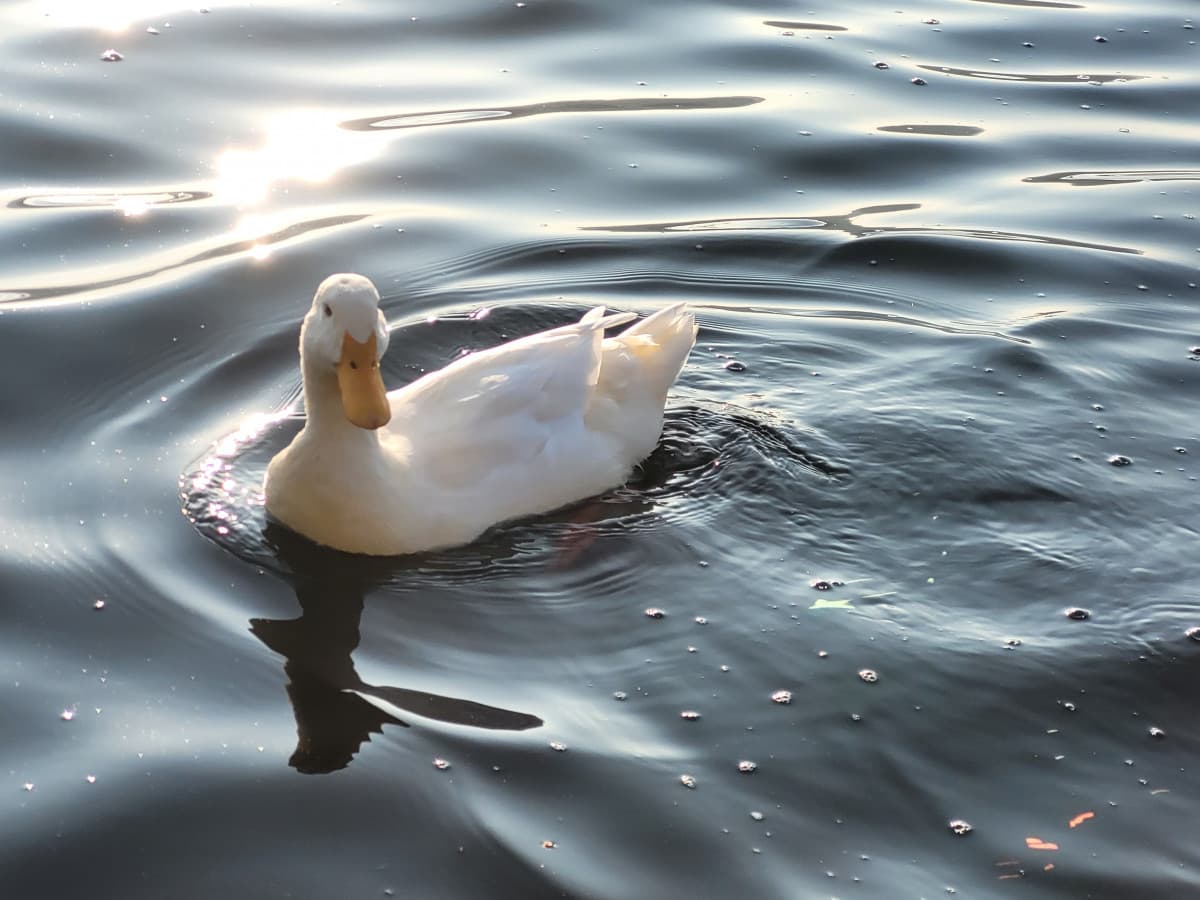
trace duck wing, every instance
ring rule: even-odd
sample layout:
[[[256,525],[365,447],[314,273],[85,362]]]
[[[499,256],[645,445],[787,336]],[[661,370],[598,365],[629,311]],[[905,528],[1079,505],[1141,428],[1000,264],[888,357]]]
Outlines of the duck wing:
[[[584,418],[601,375],[603,330],[635,319],[635,313],[606,315],[603,306],[589,311],[578,323],[542,332],[463,357],[388,396],[394,413],[389,430],[408,445],[408,468],[441,488],[468,488],[489,481],[504,483],[507,473],[557,461],[581,449],[587,435]],[[586,456],[578,464],[587,465]]]

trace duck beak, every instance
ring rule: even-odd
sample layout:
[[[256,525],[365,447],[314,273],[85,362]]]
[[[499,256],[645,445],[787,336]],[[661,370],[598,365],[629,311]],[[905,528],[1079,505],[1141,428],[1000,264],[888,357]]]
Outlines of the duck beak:
[[[347,332],[344,337],[341,357],[336,367],[339,387],[344,411],[347,418],[351,423],[363,429],[374,430],[386,425],[390,419],[390,407],[380,373],[378,356],[376,350],[376,336],[373,332],[366,342],[358,343]]]

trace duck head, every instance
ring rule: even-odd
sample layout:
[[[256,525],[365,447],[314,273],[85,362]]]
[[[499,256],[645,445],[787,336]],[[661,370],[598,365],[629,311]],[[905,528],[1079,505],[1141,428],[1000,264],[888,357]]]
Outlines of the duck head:
[[[345,416],[356,427],[373,430],[387,424],[391,417],[390,407],[380,373],[379,360],[387,349],[389,337],[386,320],[379,309],[379,293],[369,279],[358,274],[342,273],[329,276],[319,285],[301,331],[301,354],[305,364],[306,385],[310,378],[329,379],[330,370],[335,372],[338,393]]]

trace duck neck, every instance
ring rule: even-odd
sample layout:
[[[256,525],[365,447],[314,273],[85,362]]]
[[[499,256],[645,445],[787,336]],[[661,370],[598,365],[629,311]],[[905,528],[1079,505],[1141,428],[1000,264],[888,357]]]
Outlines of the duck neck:
[[[303,375],[304,397],[306,416],[305,429],[312,437],[372,445],[378,445],[378,435],[376,431],[361,428],[351,423],[346,417],[343,407],[335,373],[332,369],[305,361]]]

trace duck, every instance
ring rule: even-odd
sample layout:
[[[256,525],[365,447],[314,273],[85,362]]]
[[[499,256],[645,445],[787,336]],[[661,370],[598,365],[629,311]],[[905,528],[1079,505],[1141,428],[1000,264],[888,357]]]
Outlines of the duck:
[[[376,286],[364,275],[339,272],[321,281],[301,325],[299,345],[305,419],[302,429],[269,463],[262,488],[268,517],[318,544],[357,555],[398,556],[469,544],[495,525],[556,510],[621,486],[660,441],[667,397],[697,340],[698,326],[686,303],[673,303],[643,318],[632,312],[609,314],[605,307],[590,308],[578,321],[467,354],[397,390],[386,391],[379,366],[390,339]],[[605,331],[629,325],[611,337]]]

